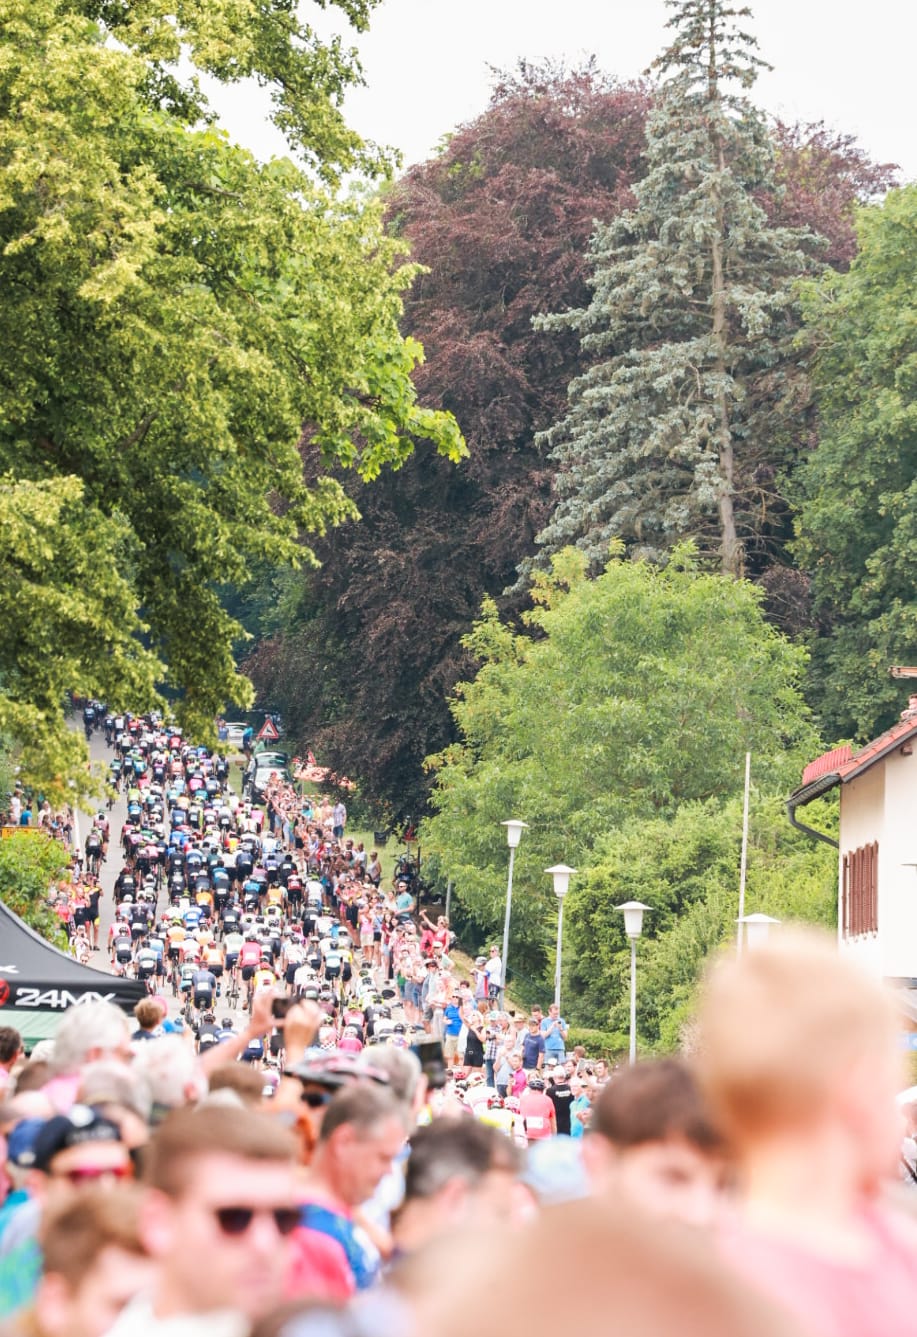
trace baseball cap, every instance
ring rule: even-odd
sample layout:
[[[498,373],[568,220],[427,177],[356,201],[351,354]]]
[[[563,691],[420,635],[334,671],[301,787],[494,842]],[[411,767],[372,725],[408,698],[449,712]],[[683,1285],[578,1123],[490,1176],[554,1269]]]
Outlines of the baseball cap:
[[[33,1150],[33,1167],[41,1171],[47,1171],[52,1160],[61,1152],[72,1147],[91,1142],[121,1142],[121,1136],[118,1127],[111,1121],[99,1115],[90,1107],[78,1104],[73,1107],[68,1116],[56,1116],[46,1121],[35,1138]]]
[[[34,1147],[37,1136],[47,1120],[36,1118],[27,1118],[19,1121],[7,1135],[7,1161],[21,1168],[30,1168],[34,1163]]]

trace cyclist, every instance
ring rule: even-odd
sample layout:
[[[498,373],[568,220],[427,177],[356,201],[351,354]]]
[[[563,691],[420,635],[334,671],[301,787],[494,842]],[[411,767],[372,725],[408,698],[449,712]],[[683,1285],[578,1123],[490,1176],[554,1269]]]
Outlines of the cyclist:
[[[112,940],[112,948],[111,957],[115,972],[120,975],[124,975],[132,961],[133,951],[133,942],[129,930],[122,923],[121,927],[116,926]]]
[[[242,981],[247,984],[247,1003],[250,1003],[252,992],[252,982],[261,960],[261,949],[254,928],[250,926],[245,932],[244,941],[239,954],[239,961]]]
[[[229,932],[225,933],[223,941],[225,952],[225,969],[235,974],[241,951],[245,940],[242,934],[237,928]]]
[[[146,983],[149,992],[153,992],[153,978],[159,970],[160,960],[156,953],[150,946],[148,941],[144,940],[137,951],[135,959],[135,973],[137,979]]]
[[[192,989],[193,977],[198,968],[195,962],[186,961],[182,963],[179,981],[179,990],[184,1000],[186,1005],[189,1003]]]
[[[85,846],[87,870],[94,875],[98,875],[99,867],[103,857],[103,846],[102,835],[94,824],[86,838]]]
[[[217,989],[217,980],[211,969],[205,969],[200,966],[193,971],[191,978],[192,991],[192,1002],[195,1009],[202,1012],[208,1012],[212,1009]]]
[[[224,951],[214,940],[204,946],[203,955],[203,963],[207,970],[216,978],[216,992],[219,997],[221,986],[220,982],[224,973]]]
[[[262,953],[259,965],[253,977],[252,984],[252,990],[253,994],[263,989],[272,987],[278,982],[275,974],[270,956],[266,953]]]

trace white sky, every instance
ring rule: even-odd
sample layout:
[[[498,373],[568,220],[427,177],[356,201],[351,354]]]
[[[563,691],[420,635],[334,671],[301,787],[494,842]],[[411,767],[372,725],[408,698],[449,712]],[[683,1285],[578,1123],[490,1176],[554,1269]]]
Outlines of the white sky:
[[[366,36],[354,36],[337,9],[325,14],[309,0],[300,11],[322,34],[337,29],[360,50],[367,86],[348,95],[346,119],[363,137],[400,148],[406,165],[427,158],[443,134],[486,109],[490,84],[488,66],[511,69],[520,57],[535,61],[551,55],[575,64],[594,53],[601,68],[625,80],[639,75],[667,43],[665,0],[435,0],[382,0]],[[913,62],[917,35],[917,0],[785,0],[751,0],[761,55],[776,68],[760,76],[754,96],[759,105],[787,120],[825,121],[830,127],[855,135],[874,160],[899,163],[905,180],[917,179]],[[263,157],[285,152],[284,143],[265,119],[266,104],[257,88],[234,89],[213,99],[230,134]]]

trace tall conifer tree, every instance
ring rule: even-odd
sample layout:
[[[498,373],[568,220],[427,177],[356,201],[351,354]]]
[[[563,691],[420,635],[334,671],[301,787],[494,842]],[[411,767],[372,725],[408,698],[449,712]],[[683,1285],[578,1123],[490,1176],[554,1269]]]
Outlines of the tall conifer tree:
[[[741,27],[751,10],[720,0],[668,0],[673,41],[652,66],[663,78],[648,128],[647,175],[635,188],[636,206],[596,232],[591,244],[593,297],[588,307],[543,318],[543,328],[579,331],[592,367],[570,384],[568,414],[542,437],[560,466],[556,510],[539,538],[546,555],[572,542],[601,564],[613,538],[623,538],[632,554],[658,559],[678,540],[693,536],[703,554],[716,555],[724,573],[740,574],[746,567],[746,552],[766,548],[768,528],[782,507],[778,481],[793,448],[793,420],[798,407],[796,366],[786,362],[796,321],[792,281],[811,266],[810,233],[770,226],[759,199],[775,191],[772,148],[766,122],[747,96],[762,66],[755,39]]]

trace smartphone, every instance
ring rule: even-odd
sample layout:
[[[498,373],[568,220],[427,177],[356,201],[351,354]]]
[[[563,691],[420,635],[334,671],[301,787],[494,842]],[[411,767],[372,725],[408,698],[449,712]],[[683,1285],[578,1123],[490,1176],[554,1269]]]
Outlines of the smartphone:
[[[293,1004],[294,1000],[289,997],[275,997],[272,1001],[272,1017],[276,1020],[283,1020],[286,1016],[290,1008]]]
[[[444,1057],[442,1042],[434,1038],[430,1038],[419,1041],[411,1046],[411,1052],[415,1054],[420,1061],[422,1070],[427,1079],[428,1087],[432,1090],[441,1089],[446,1085],[448,1078]]]

